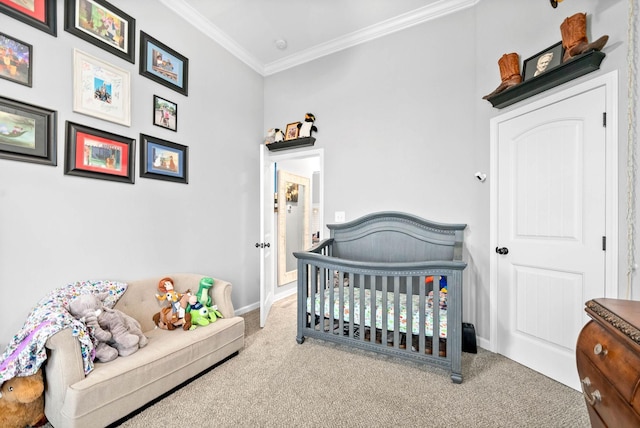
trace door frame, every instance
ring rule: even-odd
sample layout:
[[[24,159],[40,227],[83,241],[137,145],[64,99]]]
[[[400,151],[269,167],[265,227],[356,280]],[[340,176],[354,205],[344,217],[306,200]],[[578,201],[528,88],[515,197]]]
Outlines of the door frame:
[[[324,234],[324,186],[324,149],[301,149],[284,152],[271,152],[264,148],[265,155],[269,157],[266,160],[273,166],[274,163],[292,160],[300,160],[315,157],[319,158],[320,171],[319,178],[319,203],[320,209],[319,214],[320,234],[321,240]],[[277,276],[277,266],[278,254],[277,245],[271,245],[272,255],[271,262],[272,264],[271,269],[273,280],[264,282],[267,287],[271,284],[272,290],[260,290],[261,295],[270,291],[273,298],[272,303],[285,298],[297,292],[297,287],[292,288],[284,292],[277,293],[278,287],[275,277]],[[274,184],[275,176],[263,177],[269,181],[269,188],[274,188]],[[279,238],[274,234],[275,226],[275,219],[271,225],[271,236],[277,240]],[[261,315],[266,308],[263,308],[263,300],[261,296],[260,302],[260,309]],[[268,204],[273,198],[266,197],[264,203]],[[268,313],[264,314],[264,324],[266,324]],[[262,206],[259,209],[264,210]],[[265,238],[262,235],[261,239]]]
[[[606,95],[605,107],[607,115],[607,125],[605,131],[606,147],[605,198],[606,196],[605,208],[607,247],[605,254],[605,297],[617,298],[618,290],[618,169],[618,72],[615,70],[568,88],[495,117],[490,120],[490,177],[498,177],[498,154],[497,150],[499,135],[498,129],[501,123],[560,101],[603,86],[605,87]],[[491,254],[489,266],[490,270],[490,328],[489,351],[497,352],[498,332],[498,310],[497,306],[498,290],[497,272],[498,256],[493,249],[498,246],[498,185],[497,180],[490,180],[490,241],[489,250]]]

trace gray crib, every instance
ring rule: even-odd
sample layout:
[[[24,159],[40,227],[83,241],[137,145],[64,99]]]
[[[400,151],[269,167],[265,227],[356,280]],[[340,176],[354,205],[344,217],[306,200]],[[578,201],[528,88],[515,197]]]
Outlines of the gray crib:
[[[302,344],[306,337],[317,338],[441,367],[449,370],[453,382],[462,383],[461,359],[462,347],[462,272],[467,265],[461,260],[464,224],[445,224],[432,222],[410,214],[398,212],[377,212],[346,223],[329,225],[330,237],[307,251],[294,253],[298,267],[298,319],[297,342]]]

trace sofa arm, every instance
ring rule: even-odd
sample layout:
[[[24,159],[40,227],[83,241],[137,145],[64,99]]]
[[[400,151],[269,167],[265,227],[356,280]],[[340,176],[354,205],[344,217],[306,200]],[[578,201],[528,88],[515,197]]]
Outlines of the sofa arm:
[[[214,284],[210,292],[214,303],[225,318],[233,317],[235,313],[231,297],[232,287],[231,283],[219,279],[215,279]]]
[[[44,367],[46,384],[45,393],[45,413],[51,421],[50,415],[55,419],[59,415],[62,408],[68,387],[85,378],[84,370],[79,341],[72,334],[72,329],[64,329],[53,335],[48,339],[45,345],[48,350],[48,357]]]

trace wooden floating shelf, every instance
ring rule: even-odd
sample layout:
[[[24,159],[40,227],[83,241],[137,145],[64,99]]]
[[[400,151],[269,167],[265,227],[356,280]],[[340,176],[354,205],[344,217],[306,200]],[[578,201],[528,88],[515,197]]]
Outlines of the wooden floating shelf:
[[[302,147],[313,146],[316,140],[315,137],[304,137],[300,138],[267,144],[266,147],[271,151],[277,151],[281,150],[297,148]]]
[[[491,97],[487,98],[493,107],[500,109],[508,106],[581,76],[599,69],[602,61],[606,55],[599,51],[592,51],[573,58],[555,68],[523,82]]]

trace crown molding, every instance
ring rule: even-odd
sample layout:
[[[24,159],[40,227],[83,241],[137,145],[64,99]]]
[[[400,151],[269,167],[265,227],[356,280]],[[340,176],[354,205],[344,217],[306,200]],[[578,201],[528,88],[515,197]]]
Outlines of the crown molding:
[[[264,64],[242,47],[183,0],[158,0],[164,5],[186,20],[254,70],[263,76],[268,76],[322,57],[417,25],[476,5],[481,0],[441,0],[423,7],[321,44],[270,63]]]
[[[201,14],[183,0],[159,0],[159,2],[174,12],[216,42],[233,55],[260,74],[264,76],[264,66],[260,61],[232,39],[224,32],[214,25]]]

